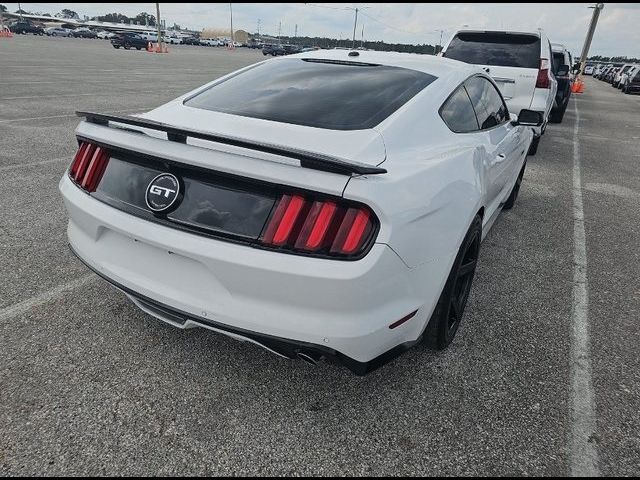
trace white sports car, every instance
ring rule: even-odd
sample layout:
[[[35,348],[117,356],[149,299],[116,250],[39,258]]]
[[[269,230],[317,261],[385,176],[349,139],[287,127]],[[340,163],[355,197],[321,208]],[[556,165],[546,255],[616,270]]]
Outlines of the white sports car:
[[[124,116],[78,112],[84,119],[75,130],[80,148],[59,185],[69,214],[68,235],[71,248],[85,264],[120,289],[142,310],[180,328],[202,327],[259,345],[286,358],[300,358],[314,364],[322,358],[340,362],[358,374],[365,374],[423,339],[438,349],[449,345],[460,324],[476,266],[481,241],[503,208],[511,208],[518,194],[533,127],[542,124],[541,114],[527,110],[511,114],[493,80],[479,67],[438,57],[368,51],[324,50],[271,59],[231,73],[142,115]]]

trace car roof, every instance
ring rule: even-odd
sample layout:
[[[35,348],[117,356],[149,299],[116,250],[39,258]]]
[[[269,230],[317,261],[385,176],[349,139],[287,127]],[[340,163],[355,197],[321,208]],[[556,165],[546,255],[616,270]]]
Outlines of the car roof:
[[[480,67],[470,64],[438,56],[407,53],[358,50],[358,56],[349,56],[350,50],[337,50],[318,50],[291,55],[283,58],[311,58],[329,60],[335,60],[356,63],[370,63],[397,67],[420,71],[438,77],[443,77],[451,75],[468,76],[483,71]]]

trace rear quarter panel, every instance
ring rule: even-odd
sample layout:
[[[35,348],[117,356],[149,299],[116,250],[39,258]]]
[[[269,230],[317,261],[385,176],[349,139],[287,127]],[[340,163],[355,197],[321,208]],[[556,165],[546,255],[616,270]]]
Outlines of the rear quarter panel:
[[[451,264],[474,215],[484,205],[483,148],[475,134],[456,134],[450,131],[437,112],[448,96],[467,75],[441,84],[437,89],[437,81],[428,88],[380,127],[387,151],[387,160],[382,164],[389,172],[382,175],[351,178],[345,190],[345,197],[362,201],[370,205],[379,216],[381,225],[377,242],[388,244],[411,268],[436,260]]]

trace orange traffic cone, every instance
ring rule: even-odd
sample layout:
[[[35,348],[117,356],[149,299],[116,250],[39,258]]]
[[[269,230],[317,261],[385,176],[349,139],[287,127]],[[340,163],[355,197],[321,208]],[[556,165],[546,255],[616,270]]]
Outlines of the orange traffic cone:
[[[152,43],[150,42],[148,42],[147,46],[146,51],[150,53],[152,52]]]

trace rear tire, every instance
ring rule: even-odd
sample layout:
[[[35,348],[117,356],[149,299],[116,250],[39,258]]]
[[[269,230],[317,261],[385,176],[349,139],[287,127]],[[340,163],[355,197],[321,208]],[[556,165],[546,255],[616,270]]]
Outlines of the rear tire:
[[[523,178],[526,166],[526,160],[517,178],[513,188],[508,198],[504,204],[503,207],[504,210],[509,210],[513,208],[517,199]]]
[[[473,279],[479,254],[482,230],[482,221],[479,215],[476,215],[464,239],[454,262],[453,266],[431,318],[424,332],[424,341],[430,348],[442,350],[449,346],[455,337],[461,322]]]
[[[539,137],[534,137],[531,143],[528,151],[528,155],[533,156],[537,153],[538,146],[540,142],[541,136],[537,136]]]
[[[549,121],[552,123],[562,123],[563,118],[568,105],[568,98],[567,101],[561,108],[557,110],[553,110],[550,112]]]

